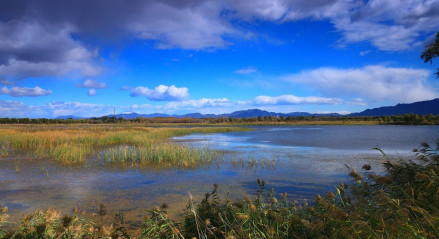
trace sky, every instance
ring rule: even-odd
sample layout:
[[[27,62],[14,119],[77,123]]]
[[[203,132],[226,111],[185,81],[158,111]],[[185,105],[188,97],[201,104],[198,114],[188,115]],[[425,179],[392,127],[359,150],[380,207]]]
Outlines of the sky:
[[[367,1],[339,0],[97,0],[1,0],[0,5],[0,117],[51,118],[68,115],[87,117],[133,112],[144,114],[156,113],[181,114],[198,112],[217,114],[256,108],[276,112],[346,113],[362,111],[369,108],[434,99],[439,97],[439,81],[434,74],[439,62],[424,63],[420,56],[425,46],[432,42],[439,27],[439,0],[371,0]]]

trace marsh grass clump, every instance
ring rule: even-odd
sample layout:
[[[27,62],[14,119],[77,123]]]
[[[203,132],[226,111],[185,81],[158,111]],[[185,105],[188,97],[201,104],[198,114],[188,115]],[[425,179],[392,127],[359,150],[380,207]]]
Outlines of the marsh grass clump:
[[[60,162],[69,164],[82,163],[88,158],[95,156],[96,152],[101,151],[105,152],[101,156],[108,162],[125,162],[130,161],[167,163],[172,164],[181,160],[186,162],[181,165],[193,165],[195,160],[201,159],[205,160],[214,158],[216,155],[207,153],[206,150],[194,150],[188,149],[182,146],[178,146],[169,141],[169,138],[194,133],[218,133],[249,130],[250,129],[231,127],[212,127],[208,128],[204,127],[188,128],[153,128],[136,125],[100,125],[96,126],[88,125],[63,125],[45,126],[24,125],[20,126],[2,126],[0,129],[0,156],[5,155],[9,152],[25,152],[30,158],[49,158]]]
[[[94,225],[92,221],[76,214],[71,216],[69,215],[62,216],[61,212],[54,209],[49,209],[45,211],[38,210],[32,214],[25,216],[15,230],[8,231],[4,230],[0,238],[78,238],[94,238]]]
[[[108,163],[121,163],[125,164],[145,167],[146,166],[153,166],[168,167],[175,166],[187,168],[205,163],[209,163],[216,159],[222,158],[219,152],[205,148],[203,149],[191,148],[179,145],[171,144],[158,144],[150,147],[131,146],[126,145],[113,147],[105,150],[98,155],[98,159]]]
[[[2,238],[6,235],[7,231],[4,228],[5,226],[8,222],[9,215],[7,214],[8,212],[8,207],[6,206],[0,206],[0,238]]]
[[[185,237],[183,236],[178,228],[179,224],[169,219],[168,218],[165,209],[167,208],[162,206],[163,207],[156,207],[148,211],[148,216],[146,216],[144,222],[138,232],[138,238],[142,239],[157,238],[166,239],[170,238],[177,239],[184,239]]]

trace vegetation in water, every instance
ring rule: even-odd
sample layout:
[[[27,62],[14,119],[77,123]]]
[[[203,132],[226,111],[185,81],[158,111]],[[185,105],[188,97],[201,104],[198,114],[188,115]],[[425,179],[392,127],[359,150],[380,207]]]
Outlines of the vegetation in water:
[[[252,198],[247,197],[233,202],[227,199],[223,200],[218,196],[216,184],[211,192],[206,194],[203,200],[197,204],[191,199],[183,219],[179,221],[170,220],[166,214],[166,205],[149,210],[142,226],[135,231],[128,232],[123,221],[123,215],[116,213],[114,224],[102,225],[79,216],[76,211],[72,216],[63,216],[52,209],[45,212],[40,210],[24,218],[16,228],[4,229],[7,222],[7,208],[2,208],[0,216],[0,238],[200,238],[362,238],[439,238],[439,142],[438,147],[433,150],[428,144],[422,144],[416,151],[416,157],[412,160],[397,163],[385,162],[386,173],[380,175],[369,173],[370,165],[364,165],[361,173],[354,169],[349,173],[354,182],[350,185],[340,184],[335,190],[323,196],[317,195],[312,202],[303,201],[299,202],[291,200],[286,193],[278,194],[272,189],[268,189],[264,181],[257,180],[258,188],[256,196]],[[98,214],[103,215],[106,211],[101,204]]]
[[[208,150],[189,148],[171,143],[168,138],[194,133],[216,133],[249,130],[242,128],[221,127],[175,128],[155,128],[139,126],[121,125],[102,125],[98,126],[88,125],[71,125],[37,126],[33,125],[17,126],[8,125],[0,128],[0,156],[21,151],[27,153],[29,157],[53,159],[65,163],[79,163],[83,162],[97,152],[102,151],[97,157],[108,162],[123,162],[134,164],[189,167],[204,162],[209,162],[217,156],[214,152]]]

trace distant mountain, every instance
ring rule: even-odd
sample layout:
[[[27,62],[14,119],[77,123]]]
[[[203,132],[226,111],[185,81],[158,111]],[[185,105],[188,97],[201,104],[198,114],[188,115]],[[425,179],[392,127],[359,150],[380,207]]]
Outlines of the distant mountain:
[[[325,114],[302,112],[280,113],[266,111],[258,109],[248,109],[225,114],[210,114],[192,113],[181,115],[172,115],[160,113],[147,114],[129,113],[125,113],[114,115],[107,115],[107,117],[111,117],[115,116],[117,118],[133,119],[142,117],[145,118],[170,117],[181,118],[219,118],[223,117],[230,118],[252,118],[260,116],[265,117],[265,116],[284,117],[297,117],[302,116],[306,117],[313,116],[330,116],[334,117],[343,116],[337,113],[331,113]],[[439,115],[439,98],[433,100],[417,102],[409,104],[399,104],[395,106],[389,106],[370,109],[357,113],[348,114],[350,116],[386,116],[407,114],[411,113],[416,114],[422,114],[426,115],[428,114]],[[82,119],[84,118],[70,115],[66,116],[59,116],[55,119]]]
[[[82,117],[75,116],[71,115],[68,115],[64,116],[59,116],[54,119],[82,119]]]
[[[171,115],[159,113],[147,114],[130,113],[126,113],[114,115],[109,115],[106,117],[111,117],[115,116],[117,118],[133,119],[141,117],[146,118],[166,117],[185,118],[219,118],[223,117],[230,118],[251,118],[261,116],[263,117],[268,116],[273,116],[278,117],[282,116],[286,117],[291,116],[295,117],[300,116],[341,116],[337,113],[323,114],[313,114],[305,112],[278,113],[274,112],[270,112],[258,109],[251,109],[247,110],[236,111],[231,113],[221,114],[212,114],[190,113],[182,115]]]
[[[431,100],[416,102],[408,104],[398,104],[395,106],[389,106],[376,108],[372,109],[368,109],[364,111],[357,113],[353,113],[349,116],[387,116],[407,114],[411,113],[415,114],[419,114],[428,115],[428,114],[439,115],[439,98]]]
[[[270,112],[266,111],[257,109],[250,109],[248,110],[236,111],[229,114],[223,114],[224,117],[239,118],[249,118],[261,116],[263,117],[266,116],[277,116],[284,115],[281,113]]]
[[[136,113],[132,112],[134,113],[125,113],[113,115],[109,115],[106,117],[112,117],[128,119],[133,119],[142,117],[145,118],[149,118],[166,117],[172,117],[171,115],[159,113],[147,114],[140,114]]]
[[[312,116],[313,114],[306,112],[293,112],[285,114],[285,116],[290,116],[294,117],[301,116]]]

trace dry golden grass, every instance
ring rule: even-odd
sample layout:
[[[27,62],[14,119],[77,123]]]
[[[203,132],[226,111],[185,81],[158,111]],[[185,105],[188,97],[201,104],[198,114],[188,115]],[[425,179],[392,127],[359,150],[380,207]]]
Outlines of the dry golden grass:
[[[155,128],[136,125],[57,125],[51,126],[23,125],[19,126],[9,125],[0,127],[0,148],[3,154],[20,151],[25,153],[34,158],[48,158],[70,164],[84,162],[88,157],[96,156],[109,162],[152,163],[167,165],[192,166],[199,162],[211,161],[215,154],[205,150],[195,149],[173,144],[168,139],[172,137],[195,133],[216,133],[247,130],[243,128],[222,127],[170,128]],[[100,151],[104,152],[96,155]]]

